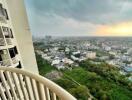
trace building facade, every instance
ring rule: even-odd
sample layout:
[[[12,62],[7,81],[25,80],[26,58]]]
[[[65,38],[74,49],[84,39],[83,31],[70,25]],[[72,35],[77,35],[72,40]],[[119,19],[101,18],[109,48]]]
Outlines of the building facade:
[[[29,71],[33,72],[38,73],[38,70],[35,57],[33,45],[32,38],[32,36],[29,29],[28,21],[26,13],[26,10],[24,6],[24,0],[0,0],[0,66],[6,67],[10,67],[23,68]],[[17,4],[17,8],[16,6]]]
[[[86,55],[86,58],[93,59],[97,58],[96,57],[96,52],[88,51]]]
[[[27,17],[26,12],[24,5],[24,0],[0,0],[0,100],[52,100],[49,98],[53,98],[53,100],[61,99],[62,100],[76,100],[73,96],[63,89],[51,81],[39,75],[38,74],[38,70],[33,47],[32,37],[29,29]],[[25,70],[20,70],[20,69],[24,69]]]

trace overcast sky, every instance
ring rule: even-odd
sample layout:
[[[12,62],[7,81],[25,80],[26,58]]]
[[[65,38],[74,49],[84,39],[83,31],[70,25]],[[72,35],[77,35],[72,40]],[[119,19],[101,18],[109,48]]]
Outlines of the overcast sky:
[[[27,11],[31,29],[33,35],[36,36],[52,35],[57,36],[93,36],[97,35],[97,32],[101,30],[102,33],[102,31],[102,27],[107,29],[107,31],[103,31],[104,32],[106,32],[116,27],[131,25],[132,25],[132,0],[25,0],[26,6]],[[111,34],[107,34],[109,35],[113,35],[112,32]],[[130,32],[128,35],[132,35]],[[105,33],[102,34],[105,35]],[[120,34],[121,33],[117,34],[120,35]]]

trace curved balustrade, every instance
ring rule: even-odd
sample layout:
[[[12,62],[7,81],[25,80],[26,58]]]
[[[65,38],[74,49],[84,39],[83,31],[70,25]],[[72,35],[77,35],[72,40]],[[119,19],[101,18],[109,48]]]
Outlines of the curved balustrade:
[[[37,75],[33,73],[28,72],[21,69],[12,68],[2,67],[0,69],[0,100],[76,100],[73,96],[63,89],[51,81],[39,75]]]

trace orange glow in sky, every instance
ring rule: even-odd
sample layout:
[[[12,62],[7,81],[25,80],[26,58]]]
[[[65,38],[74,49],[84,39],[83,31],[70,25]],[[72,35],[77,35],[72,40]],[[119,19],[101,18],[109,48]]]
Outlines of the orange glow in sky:
[[[98,27],[96,31],[96,35],[101,36],[132,36],[132,22],[123,22],[125,23],[121,23],[113,25],[103,25]]]

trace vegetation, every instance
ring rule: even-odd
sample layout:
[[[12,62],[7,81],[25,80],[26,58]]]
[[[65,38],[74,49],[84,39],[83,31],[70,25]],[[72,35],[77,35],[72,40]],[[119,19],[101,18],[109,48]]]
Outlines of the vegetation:
[[[105,56],[109,56],[109,53],[105,51],[97,50],[93,50],[91,51],[95,51],[97,56],[98,57]]]
[[[94,64],[89,61],[91,60],[87,60],[80,63],[80,67],[76,68],[75,68],[72,70],[66,70],[60,71],[64,74],[63,75],[60,79],[54,80],[54,81],[65,89],[73,95],[79,100],[86,100],[90,97],[91,99],[92,95],[94,98],[92,99],[103,100],[131,100],[132,96],[132,83],[126,79],[127,76],[122,75],[119,73],[119,69],[113,66],[109,65],[104,62],[100,64]],[[56,70],[55,68],[51,66],[48,62],[42,59],[41,56],[37,55],[36,54],[39,70],[41,75],[44,75],[52,70]]]
[[[64,76],[60,79],[55,81],[55,82],[65,89],[70,93],[75,96],[78,100],[86,100],[90,97],[89,92],[89,91],[86,86],[82,85],[78,85],[74,82],[73,81],[68,79],[68,78]]]
[[[57,70],[52,66],[51,65],[48,61],[47,61],[43,59],[42,59],[41,55],[36,54],[36,56],[38,67],[39,72],[42,76],[46,76],[44,75],[54,70]]]
[[[87,100],[87,99],[83,97],[89,97],[89,92],[97,99],[100,100],[131,100],[132,96],[131,92],[132,92],[131,90],[126,87],[128,86],[118,84],[112,80],[106,80],[108,79],[101,76],[94,72],[86,71],[85,69],[81,68],[76,68],[71,71],[67,71],[63,72],[65,73],[63,77],[57,81],[57,83],[68,91],[72,94],[77,98],[80,100]],[[81,89],[74,86],[72,85],[76,83],[81,84],[77,86],[83,86],[87,87],[87,92],[88,94],[85,93],[86,89],[83,90],[83,92]],[[78,91],[74,92],[76,91],[72,91],[72,92],[69,90],[73,88],[76,88],[73,90],[75,90],[82,91],[81,94],[79,97],[78,94],[80,94],[80,91],[79,93],[75,93]],[[65,78],[65,74],[72,78],[72,80],[71,80],[66,77]],[[81,90],[77,90],[79,89]]]
[[[118,85],[124,86],[129,89],[132,90],[132,83],[126,79],[126,76],[122,75],[119,73],[119,69],[113,66],[106,63],[98,64],[99,65],[90,63],[89,59],[88,61],[81,62],[80,65],[81,66],[83,66],[81,67],[88,71],[93,72],[94,72],[99,75],[106,80],[112,82],[116,83]]]

